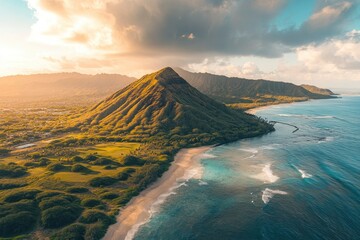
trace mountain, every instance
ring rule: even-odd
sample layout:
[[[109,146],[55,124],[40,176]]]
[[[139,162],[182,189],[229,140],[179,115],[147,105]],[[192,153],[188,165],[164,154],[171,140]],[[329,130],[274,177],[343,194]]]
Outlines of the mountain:
[[[23,102],[38,102],[55,101],[59,102],[63,101],[68,102],[96,102],[113,93],[113,89],[118,89],[124,87],[137,79],[126,76],[115,74],[105,74],[89,75],[77,73],[56,73],[52,74],[44,74],[22,75],[0,77],[0,101],[7,101],[12,103]]]
[[[165,68],[157,72],[145,76],[109,97],[92,108],[77,120],[77,126],[83,129],[97,132],[100,134],[117,134],[131,136],[140,140],[148,137],[159,136],[173,138],[184,136],[205,139],[209,139],[209,141],[222,139],[223,141],[234,140],[245,137],[253,136],[274,130],[272,126],[254,116],[245,113],[239,110],[231,109],[203,94],[189,84],[182,78],[172,68]]]
[[[316,94],[327,95],[327,96],[336,95],[336,94],[329,89],[325,89],[317,87],[316,86],[303,84],[304,85],[300,85],[300,86],[309,91]]]
[[[229,77],[205,73],[195,73],[189,72],[180,68],[175,68],[176,72],[193,86],[203,93],[213,98],[226,104],[230,104],[235,107],[244,108],[248,108],[261,105],[266,105],[286,102],[303,101],[311,99],[318,99],[331,98],[331,96],[311,92],[300,86],[290,83],[265,80],[252,80],[241,78]]]

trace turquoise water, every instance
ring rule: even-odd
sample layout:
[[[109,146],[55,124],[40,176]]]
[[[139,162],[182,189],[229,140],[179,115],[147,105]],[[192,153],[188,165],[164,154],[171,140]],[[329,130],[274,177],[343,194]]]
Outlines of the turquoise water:
[[[148,223],[142,226],[136,234],[135,239],[177,240],[190,239],[295,239],[360,239],[360,97],[345,97],[340,99],[330,100],[322,100],[272,107],[261,111],[256,114],[271,120],[280,121],[296,125],[301,129],[293,134],[293,127],[276,124],[276,132],[258,138],[248,139],[217,147],[204,154],[202,158],[204,173],[202,180],[191,180],[176,190],[176,194],[170,196]]]

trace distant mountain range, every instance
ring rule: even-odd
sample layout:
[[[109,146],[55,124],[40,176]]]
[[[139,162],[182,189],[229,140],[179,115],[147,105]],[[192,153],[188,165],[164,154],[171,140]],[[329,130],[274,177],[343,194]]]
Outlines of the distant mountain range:
[[[114,90],[122,88],[136,80],[135,78],[117,74],[103,74],[89,75],[77,73],[55,73],[53,74],[44,74],[22,75],[0,77],[0,101],[8,101],[14,103],[22,102],[47,101],[63,101],[67,103],[72,102],[83,104],[89,102],[93,103],[100,100],[114,92]]]
[[[17,103],[28,104],[36,102],[42,105],[66,104],[85,105],[94,104],[110,95],[116,90],[124,88],[137,79],[117,74],[105,74],[89,75],[77,73],[55,73],[53,74],[44,74],[22,75],[0,77],[0,103],[17,104]],[[196,88],[201,92],[216,100],[236,108],[246,109],[259,106],[298,101],[305,101],[311,99],[316,99],[331,98],[334,93],[327,89],[323,89],[308,85],[304,85],[298,86],[291,83],[270,81],[266,80],[253,80],[223,76],[206,73],[194,73],[186,71],[180,68],[174,70],[191,85]]]
[[[321,99],[332,98],[332,91],[325,89],[321,89],[314,86],[304,85],[306,86],[300,86],[290,83],[265,80],[252,80],[241,78],[229,77],[205,73],[193,73],[180,68],[175,68],[175,71],[189,83],[203,93],[219,101],[232,106],[245,109],[253,107],[280,103],[284,103],[298,101],[305,101],[311,99]]]
[[[110,134],[123,135],[141,141],[155,136],[169,138],[178,140],[186,135],[187,141],[193,136],[194,142],[201,141],[209,142],[216,141],[228,141],[261,134],[273,130],[272,126],[257,118],[238,110],[231,109],[203,94],[189,84],[182,78],[172,68],[166,68],[156,72],[145,76],[121,90],[115,93],[95,106],[76,120],[78,127],[86,130],[93,131],[107,135]]]

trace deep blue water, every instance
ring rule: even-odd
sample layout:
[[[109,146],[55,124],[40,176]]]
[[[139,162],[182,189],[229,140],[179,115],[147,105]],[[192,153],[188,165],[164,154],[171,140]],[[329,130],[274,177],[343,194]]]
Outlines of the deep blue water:
[[[176,194],[170,196],[148,223],[141,227],[134,238],[138,240],[149,239],[160,240],[207,239],[302,239],[306,240],[319,239],[360,239],[360,97],[345,97],[340,99],[315,101],[271,107],[256,113],[270,120],[280,121],[296,125],[301,129],[293,134],[293,127],[276,124],[276,132],[258,138],[248,139],[217,147],[203,155],[204,176],[202,180],[191,180],[176,190]]]

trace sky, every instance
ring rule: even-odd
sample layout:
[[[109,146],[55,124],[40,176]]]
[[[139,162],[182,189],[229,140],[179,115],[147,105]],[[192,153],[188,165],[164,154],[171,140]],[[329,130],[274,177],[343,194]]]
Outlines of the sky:
[[[326,87],[345,88],[360,88],[360,0],[80,0],[0,0],[0,76],[50,72],[78,72],[91,74],[102,73],[116,73],[139,77],[145,74],[167,66],[178,66],[194,72],[207,72],[236,77],[284,81],[298,84],[305,83]]]

